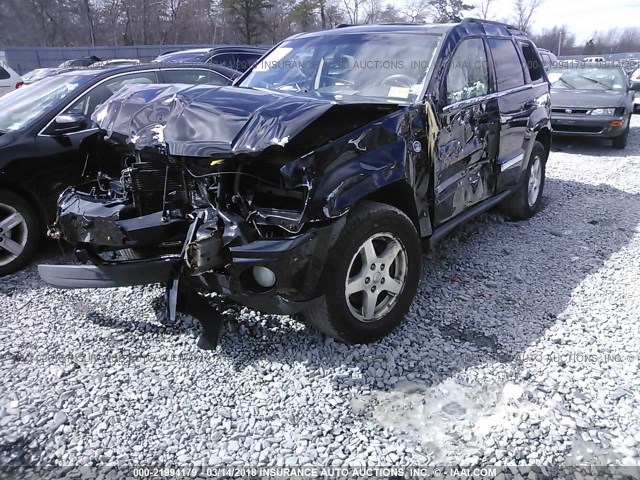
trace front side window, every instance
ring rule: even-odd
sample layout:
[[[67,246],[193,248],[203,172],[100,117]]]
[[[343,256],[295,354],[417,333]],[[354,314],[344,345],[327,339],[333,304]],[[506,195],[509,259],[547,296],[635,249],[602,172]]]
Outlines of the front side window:
[[[68,102],[75,93],[77,89],[82,87],[95,77],[95,72],[85,72],[76,74],[64,74],[46,78],[33,85],[18,89],[0,98],[0,132],[21,130],[35,123],[53,109],[62,107],[63,102]]]
[[[0,80],[2,80],[9,79],[11,76],[7,70],[5,70],[1,65],[0,67]]]
[[[346,32],[309,36],[285,41],[253,67],[239,86],[279,91],[294,94],[324,96],[339,100],[346,96],[361,97],[380,102],[402,104],[415,102],[421,95],[431,69],[433,60],[440,45],[441,36],[423,33],[393,32],[350,33]]]
[[[479,38],[471,38],[463,41],[457,49],[450,63],[446,81],[446,92],[447,104],[452,104],[461,101],[486,95],[489,93],[489,85],[488,64],[483,40]]]
[[[89,120],[91,115],[98,105],[102,104],[106,101],[124,86],[134,84],[149,84],[156,83],[157,80],[155,72],[136,72],[107,80],[91,89],[83,95],[67,109],[64,113],[69,113],[82,114]]]
[[[162,72],[164,83],[170,83],[174,84],[178,83],[187,84],[204,84],[218,86],[226,85],[229,83],[227,79],[213,71],[204,69],[181,69],[179,70],[163,70]]]
[[[510,39],[505,39],[489,38],[488,41],[493,57],[496,72],[498,91],[502,91],[521,86],[525,84],[525,80],[521,62],[514,44]]]

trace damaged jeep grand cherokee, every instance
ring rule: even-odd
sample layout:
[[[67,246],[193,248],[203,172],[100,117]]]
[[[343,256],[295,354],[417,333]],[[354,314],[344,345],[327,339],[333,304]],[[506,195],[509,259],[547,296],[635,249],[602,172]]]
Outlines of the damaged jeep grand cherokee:
[[[64,288],[111,287],[164,282],[169,320],[179,311],[195,316],[204,327],[198,345],[214,349],[219,339],[221,318],[202,294],[212,291],[265,313],[301,314],[323,333],[348,343],[372,342],[391,332],[403,319],[417,290],[421,267],[421,240],[432,246],[458,225],[499,204],[514,218],[530,218],[540,207],[551,136],[548,81],[535,45],[522,33],[505,24],[469,19],[455,25],[401,25],[353,26],[295,36],[280,43],[231,87],[164,85],[126,87],[96,110],[93,117],[103,134],[96,161],[101,172],[92,182],[68,189],[60,196],[57,219],[49,234],[73,244],[83,265],[40,265],[40,274],[46,282]]]

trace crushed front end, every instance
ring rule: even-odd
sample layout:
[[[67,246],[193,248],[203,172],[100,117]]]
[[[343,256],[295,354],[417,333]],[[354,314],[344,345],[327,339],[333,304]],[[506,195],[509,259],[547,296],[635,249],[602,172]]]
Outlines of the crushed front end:
[[[48,234],[71,243],[83,265],[40,265],[39,272],[44,281],[62,288],[112,287],[154,283],[166,283],[167,319],[174,321],[177,310],[195,316],[203,325],[203,334],[198,344],[203,348],[216,348],[222,319],[198,292],[216,292],[265,313],[294,314],[303,310],[322,294],[321,282],[326,258],[345,221],[346,207],[337,208],[331,198],[321,205],[312,201],[316,171],[304,154],[310,147],[308,140],[285,148],[286,142],[334,106],[329,102],[284,103],[282,96],[264,99],[278,104],[270,115],[268,105],[261,110],[259,126],[254,112],[237,125],[224,114],[216,125],[202,123],[203,113],[188,95],[213,94],[210,86],[200,92],[193,86],[177,101],[173,86],[151,86],[126,89],[96,111],[94,117],[104,134],[98,148],[110,151],[110,158],[122,165],[119,179],[102,174],[92,182],[67,189],[59,199],[57,220]],[[391,112],[391,108],[376,109],[341,128],[347,132]],[[283,107],[305,116],[299,125],[270,120],[282,115]],[[202,131],[216,142],[197,141]],[[318,132],[316,142],[326,142]]]

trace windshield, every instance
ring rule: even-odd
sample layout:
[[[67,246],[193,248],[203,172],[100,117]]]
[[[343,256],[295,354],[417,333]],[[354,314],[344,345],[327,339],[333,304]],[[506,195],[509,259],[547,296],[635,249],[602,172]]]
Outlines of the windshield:
[[[206,61],[209,55],[208,52],[174,52],[158,56],[154,61],[155,62],[185,63],[201,63]]]
[[[550,72],[550,79],[555,81],[552,85],[552,89],[557,90],[575,89],[584,90],[625,90],[627,85],[627,79],[622,70],[618,68],[610,68],[582,67],[578,66],[567,68],[553,68]]]
[[[22,78],[25,83],[29,82],[33,83],[38,80],[40,80],[46,77],[55,73],[56,69],[50,68],[43,68],[41,69],[37,69],[25,74]]]
[[[338,100],[342,96],[361,96],[394,103],[412,103],[421,95],[437,49],[442,36],[420,33],[384,33],[346,34],[316,36],[285,41],[254,67],[250,73],[239,86],[265,89],[291,93],[313,93],[332,96]]]
[[[73,75],[60,75],[46,78],[32,85],[18,89],[0,99],[0,132],[15,131],[30,126],[43,114],[49,110],[59,105],[66,99],[72,95],[74,91],[92,79],[96,75],[84,73]]]

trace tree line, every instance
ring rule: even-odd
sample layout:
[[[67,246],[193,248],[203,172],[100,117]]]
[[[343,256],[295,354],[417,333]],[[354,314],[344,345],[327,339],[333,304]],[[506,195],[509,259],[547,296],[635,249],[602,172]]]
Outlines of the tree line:
[[[91,46],[163,44],[218,44],[222,43],[273,44],[295,33],[333,28],[340,24],[392,23],[397,22],[456,22],[467,16],[506,21],[526,31],[532,31],[535,14],[545,0],[513,0],[512,12],[496,12],[495,0],[407,0],[401,7],[383,0],[0,0],[0,46]],[[557,26],[545,29],[536,29],[540,32],[533,36],[538,46],[564,54],[595,54],[640,51],[640,28],[614,29],[604,32],[598,32],[585,44],[576,44],[575,37],[566,26]]]

